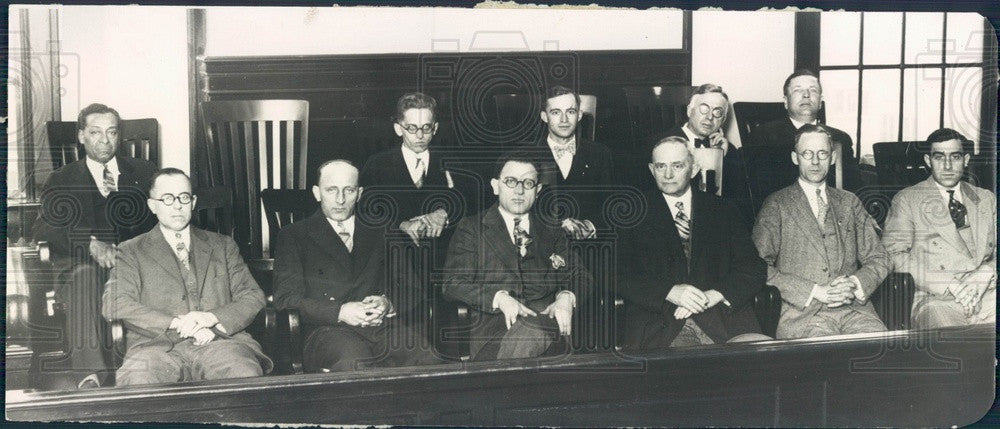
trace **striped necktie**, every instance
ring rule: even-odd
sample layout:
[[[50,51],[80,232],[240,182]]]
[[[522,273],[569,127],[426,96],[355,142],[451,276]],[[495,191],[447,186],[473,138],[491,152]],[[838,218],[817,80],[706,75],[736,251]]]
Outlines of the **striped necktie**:
[[[350,253],[353,249],[353,242],[351,236],[351,234],[347,231],[346,227],[342,222],[338,221],[337,224],[336,231],[341,240],[344,242],[345,246]]]
[[[176,254],[184,269],[190,270],[189,252],[185,245],[184,241],[178,241],[175,246]],[[180,239],[180,233],[176,234],[176,238]]]
[[[105,163],[103,173],[103,190],[102,194],[106,196],[112,192],[117,190],[115,177],[109,169]]]
[[[426,174],[426,167],[424,163],[422,158],[418,157],[416,161],[415,169],[418,174],[418,178],[414,185],[419,189],[422,188]]]
[[[684,203],[679,201],[675,203],[676,213],[674,220],[676,228],[681,239],[684,252],[686,257],[690,259],[690,217],[684,212]]]

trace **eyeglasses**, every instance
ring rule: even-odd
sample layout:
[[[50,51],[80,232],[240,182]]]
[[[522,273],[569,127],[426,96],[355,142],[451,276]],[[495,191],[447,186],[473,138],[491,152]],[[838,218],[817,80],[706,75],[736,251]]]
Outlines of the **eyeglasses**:
[[[713,108],[706,104],[700,104],[698,107],[698,112],[704,115],[710,112],[712,117],[717,119],[722,118],[724,114],[724,110],[720,107]]]
[[[827,151],[822,151],[814,152],[810,150],[806,150],[798,153],[798,156],[806,160],[813,160],[814,156],[821,160],[825,160],[830,159],[831,153]]]
[[[191,203],[193,199],[192,194],[185,192],[176,196],[172,194],[166,193],[161,195],[161,198],[150,198],[150,199],[159,201],[168,206],[172,206],[175,201],[179,201],[181,205],[186,205]]]
[[[518,180],[513,177],[505,177],[502,181],[506,187],[513,189],[520,185],[522,186],[524,190],[530,190],[535,188],[538,184],[536,180],[532,179],[528,179]]]
[[[429,123],[419,127],[417,125],[411,124],[404,125],[400,124],[401,127],[406,131],[411,134],[416,134],[418,130],[423,132],[423,133],[427,134],[431,133],[434,128],[434,124]]]
[[[939,162],[944,162],[946,158],[955,163],[962,162],[964,159],[964,153],[958,152],[954,152],[947,154],[940,152],[935,152],[931,154],[931,160]]]

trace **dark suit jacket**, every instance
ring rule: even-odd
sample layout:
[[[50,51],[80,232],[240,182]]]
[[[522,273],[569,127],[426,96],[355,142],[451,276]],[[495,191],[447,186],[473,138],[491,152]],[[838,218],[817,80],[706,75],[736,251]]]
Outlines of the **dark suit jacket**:
[[[191,246],[190,257],[199,292],[197,298],[188,291],[183,280],[178,260],[158,227],[120,245],[120,252],[103,295],[102,314],[109,319],[122,319],[126,325],[129,352],[141,347],[156,347],[168,350],[179,339],[168,331],[172,318],[194,311],[213,312],[232,339],[248,345],[255,351],[266,374],[274,365],[262,352],[259,345],[245,330],[265,304],[264,295],[245,264],[233,238],[191,227]]]
[[[485,339],[502,335],[506,330],[501,311],[492,309],[492,302],[497,291],[504,290],[530,307],[551,303],[559,291],[570,290],[576,295],[578,308],[590,296],[591,278],[580,262],[575,259],[569,251],[567,238],[560,228],[547,225],[535,214],[530,216],[530,234],[532,238],[527,254],[522,258],[511,240],[497,205],[490,208],[476,215],[464,218],[458,225],[448,251],[443,292],[446,296],[469,305],[484,318],[472,328],[473,341],[469,345],[473,356],[486,344]]]
[[[746,179],[742,153],[730,142],[723,160],[723,196],[730,197],[742,198],[747,196]],[[688,138],[682,128],[685,122],[675,126],[665,133],[657,137],[649,142],[649,153],[654,144],[664,138],[673,136]],[[697,183],[701,181],[701,171],[691,183]]]
[[[797,129],[788,117],[761,124],[753,132],[751,145],[774,145],[786,148],[789,154],[794,150],[794,139]],[[841,149],[840,159],[843,164],[844,190],[854,191],[860,186],[858,174],[858,160],[854,157],[853,146],[853,141],[847,133],[824,124],[826,128],[830,131],[833,138],[833,142],[840,145]],[[797,178],[797,168],[792,166],[790,171],[796,171],[796,176],[788,178],[784,186],[794,183]],[[829,186],[835,186],[835,178],[831,168],[831,173],[828,178]],[[792,165],[790,154],[784,158],[788,165]]]
[[[278,310],[292,308],[299,309],[307,335],[320,326],[337,325],[341,305],[347,302],[360,301],[371,295],[386,295],[396,308],[399,319],[411,317],[414,310],[426,302],[417,284],[408,283],[409,261],[402,261],[399,266],[390,266],[387,262],[388,244],[383,230],[370,227],[356,217],[352,252],[348,250],[320,210],[310,217],[281,229],[277,239],[275,263],[274,301]],[[374,339],[386,325],[379,327],[354,327],[363,335]]]
[[[88,244],[91,235],[103,241],[117,244],[150,230],[156,223],[156,218],[149,212],[146,202],[151,177],[157,169],[155,165],[144,160],[119,156],[117,160],[119,167],[118,190],[107,197],[102,196],[83,159],[68,164],[52,173],[44,186],[41,199],[42,204],[39,216],[34,225],[35,240],[49,242],[53,262],[58,270],[65,271],[71,268],[70,256],[75,246],[83,246],[82,255],[89,255]]]
[[[606,226],[602,209],[607,193],[601,187],[617,184],[614,178],[612,163],[612,153],[606,146],[577,136],[576,149],[571,166],[569,176],[564,178],[548,145],[547,135],[538,141],[533,151],[541,169],[538,180],[543,184],[543,194],[539,195],[540,209],[547,215],[560,220],[569,217],[575,217],[590,220],[599,228]],[[551,192],[568,196],[577,202],[578,213],[574,216],[567,212],[560,212],[559,207],[546,207],[548,198],[545,194]]]
[[[450,187],[441,158],[435,150],[430,150],[426,177],[422,187],[418,189],[412,181],[400,147],[397,146],[371,156],[361,171],[359,183],[364,189],[359,210],[361,215],[365,215],[367,210],[374,207],[368,203],[375,204],[372,198],[379,196],[390,196],[395,202],[390,226],[397,229],[401,222],[433,211],[442,206],[448,211],[450,222],[455,223],[461,216],[461,210],[447,206],[446,201],[455,201],[454,191]]]
[[[675,284],[686,283],[704,290],[714,289],[721,292],[732,308],[722,303],[692,317],[703,331],[718,344],[740,334],[760,331],[749,300],[765,285],[767,269],[754,246],[748,229],[737,210],[717,196],[692,189],[691,261],[689,266],[670,211],[660,191],[646,193],[649,210],[637,227],[621,230],[618,291],[626,299],[626,343],[629,347],[642,348],[651,341],[666,345],[678,334],[685,321],[673,318],[677,306],[664,299]]]

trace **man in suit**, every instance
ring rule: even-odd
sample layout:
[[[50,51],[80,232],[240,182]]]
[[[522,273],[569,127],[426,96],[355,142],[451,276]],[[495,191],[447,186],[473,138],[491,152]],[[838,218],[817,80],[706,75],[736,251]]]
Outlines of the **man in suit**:
[[[178,169],[165,168],[153,175],[148,206],[158,220],[158,227],[122,244],[103,297],[103,314],[107,319],[122,319],[126,326],[128,347],[122,366],[118,370],[116,380],[119,386],[260,376],[270,371],[274,364],[262,352],[259,344],[244,331],[265,304],[263,293],[251,275],[232,238],[189,226],[195,202],[188,176]]]
[[[911,319],[915,328],[931,328],[996,322],[996,196],[988,190],[976,187],[960,180],[970,160],[971,142],[953,129],[944,128],[933,132],[924,146],[924,161],[931,170],[931,176],[924,181],[900,191],[894,198],[886,221],[883,241],[894,263],[896,271],[909,273],[913,276],[916,288]]]
[[[358,186],[359,171],[349,161],[332,159],[319,167],[317,184],[311,189],[322,209],[310,217],[283,228],[278,235],[275,263],[275,304],[279,309],[294,308],[300,310],[306,337],[303,363],[307,371],[345,371],[375,365],[409,365],[439,363],[426,339],[401,320],[424,308],[425,299],[419,284],[409,274],[409,261],[390,261],[386,258],[388,244],[383,230],[374,228],[355,216],[355,208],[364,188]],[[390,349],[390,344],[416,345],[415,348]],[[398,336],[402,341],[389,341]]]
[[[547,224],[531,211],[541,187],[538,172],[531,155],[526,153],[510,153],[502,156],[497,164],[491,186],[499,202],[483,212],[460,221],[450,245],[445,270],[444,294],[470,306],[478,320],[472,327],[471,355],[473,360],[506,359],[536,357],[544,354],[560,335],[571,335],[572,316],[578,301],[585,299],[590,287],[590,277],[568,250],[568,240],[561,229]]]
[[[544,214],[553,216],[559,220],[563,229],[577,240],[595,236],[597,227],[605,226],[602,211],[604,195],[600,187],[614,184],[611,152],[607,147],[578,135],[578,126],[581,116],[579,95],[572,90],[562,86],[553,86],[547,90],[543,103],[544,109],[540,113],[541,120],[547,124],[547,133],[537,144],[535,158],[540,168],[539,175],[542,184],[546,185],[547,191],[570,196],[576,203],[579,210],[559,213],[559,208],[553,207],[556,212]]]
[[[397,102],[394,131],[402,140],[400,147],[387,150],[374,155],[364,165],[360,178],[360,185],[369,190],[369,194],[378,193],[390,193],[395,203],[396,216],[391,223],[407,234],[416,244],[422,239],[435,239],[442,236],[447,226],[458,219],[459,213],[449,213],[445,203],[447,199],[434,198],[455,188],[451,173],[443,167],[441,156],[431,149],[431,142],[439,126],[435,116],[436,102],[434,98],[418,92],[404,94]]]
[[[760,255],[768,265],[768,283],[777,287],[781,292],[783,304],[777,332],[777,338],[797,338],[854,333],[878,332],[886,329],[868,299],[888,274],[891,267],[889,258],[876,232],[877,225],[854,194],[827,186],[826,179],[831,165],[838,155],[826,126],[809,124],[798,130],[792,160],[799,170],[799,181],[774,193],[765,200],[753,230],[753,238]]]
[[[119,243],[151,229],[156,219],[147,211],[145,202],[150,178],[157,169],[154,164],[138,159],[116,156],[119,140],[121,119],[117,111],[102,104],[91,104],[81,111],[77,120],[79,142],[85,147],[86,158],[65,165],[50,176],[43,188],[40,214],[34,225],[35,240],[48,242],[53,266],[57,273],[56,300],[65,304],[70,362],[77,387],[98,387],[107,376],[108,349],[104,346],[108,331],[100,316],[100,297],[110,269],[114,266]]]
[[[698,169],[688,141],[682,137],[667,137],[653,148],[649,168],[659,190],[645,195],[649,205],[645,218],[635,227],[622,230],[620,244],[619,292],[626,300],[626,347],[640,349],[770,339],[761,333],[749,301],[765,284],[767,269],[754,247],[747,227],[736,209],[718,197],[692,188],[691,182]]]
[[[801,69],[791,73],[783,85],[784,103],[789,116],[762,124],[753,131],[751,145],[770,145],[787,148],[789,152],[794,151],[796,131],[806,124],[819,124],[819,112],[823,105],[822,88],[817,75],[809,70]],[[844,189],[854,191],[860,188],[857,166],[858,162],[854,155],[852,138],[846,133],[833,127],[824,125],[831,137],[835,147],[839,148],[837,162],[842,163]],[[795,182],[794,175],[786,178],[789,184]],[[830,185],[835,185],[831,176],[828,180]]]

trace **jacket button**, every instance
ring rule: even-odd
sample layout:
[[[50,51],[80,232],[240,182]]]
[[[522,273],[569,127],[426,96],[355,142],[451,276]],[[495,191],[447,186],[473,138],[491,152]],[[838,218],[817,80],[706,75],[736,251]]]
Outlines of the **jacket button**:
[[[823,268],[822,269],[823,272],[827,272],[828,270],[829,269],[825,267]]]

